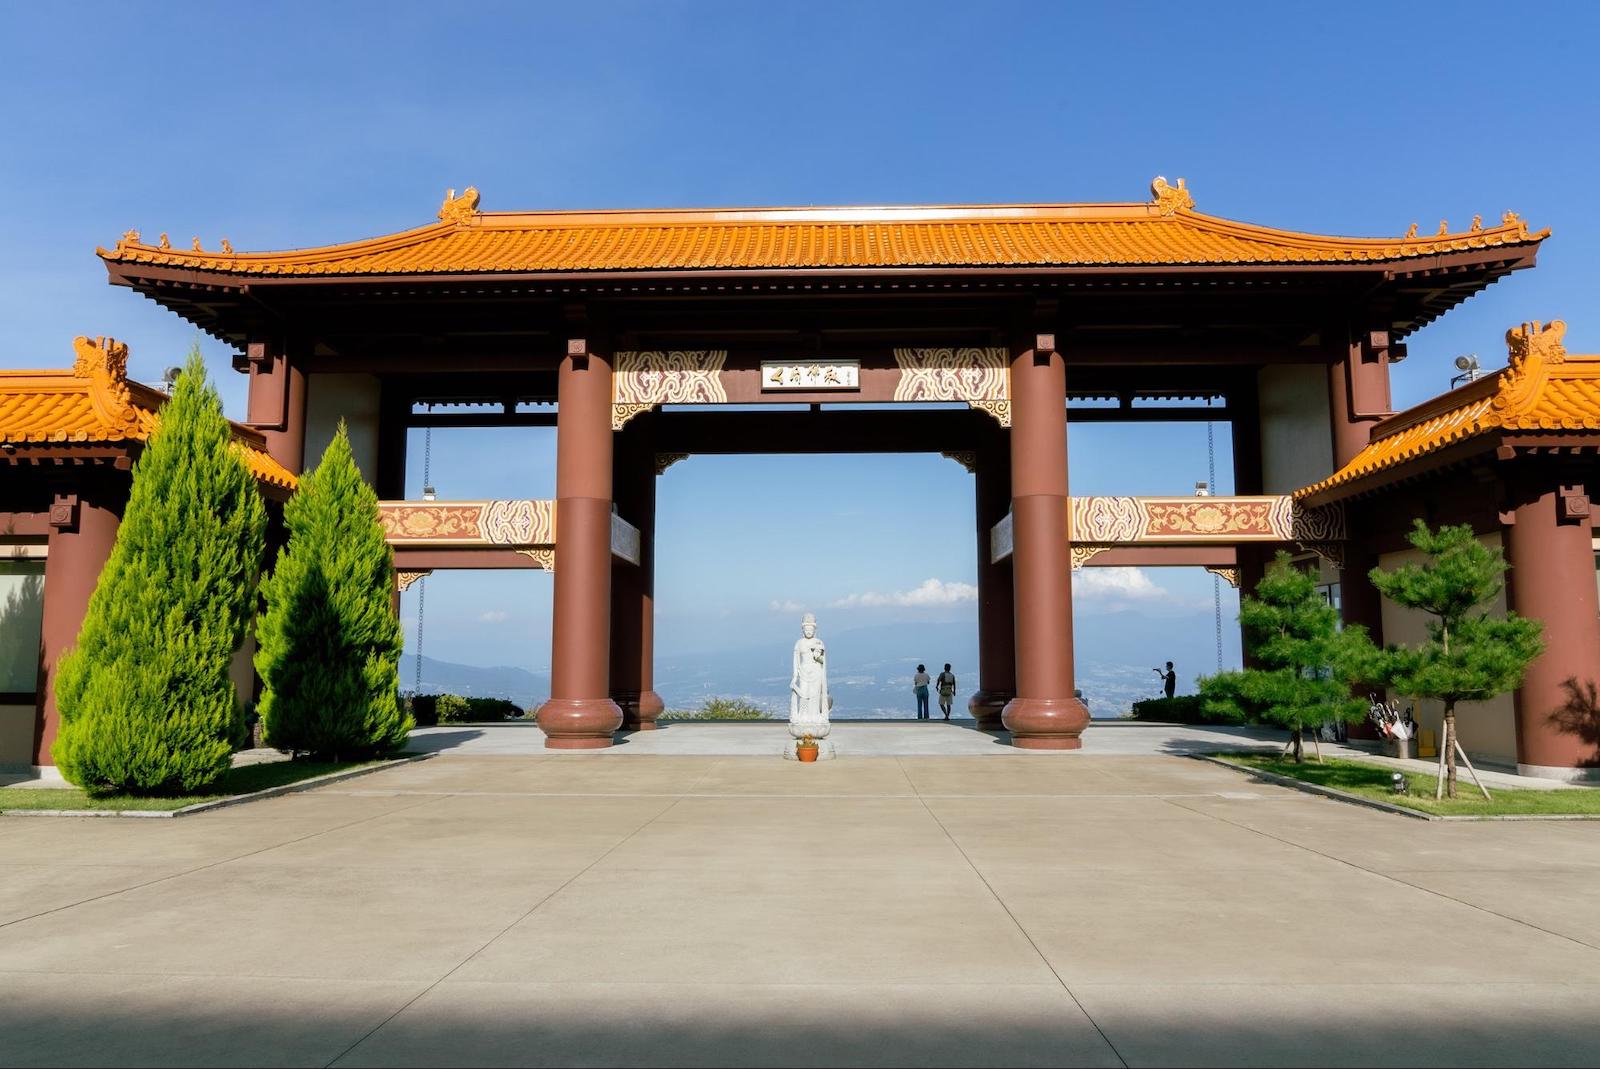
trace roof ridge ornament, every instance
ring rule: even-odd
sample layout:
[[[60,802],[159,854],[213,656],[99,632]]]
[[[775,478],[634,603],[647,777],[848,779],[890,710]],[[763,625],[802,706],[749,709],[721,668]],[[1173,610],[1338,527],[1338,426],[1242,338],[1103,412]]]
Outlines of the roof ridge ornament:
[[[1492,408],[1503,413],[1520,411],[1532,403],[1542,391],[1551,367],[1566,362],[1566,352],[1563,341],[1566,325],[1564,321],[1554,320],[1547,325],[1537,321],[1524,323],[1505,332],[1510,364],[1502,374]]]
[[[1563,363],[1567,354],[1563,342],[1566,325],[1563,320],[1552,320],[1547,325],[1539,321],[1532,321],[1510,329],[1506,333],[1509,357],[1514,364],[1534,357],[1551,363]]]
[[[454,189],[449,189],[437,217],[442,222],[461,225],[471,220],[477,213],[480,197],[478,190],[474,187],[467,187],[460,197],[456,197]]]
[[[1186,187],[1186,180],[1180,177],[1174,185],[1169,184],[1163,176],[1156,176],[1151,183],[1151,189],[1154,199],[1154,203],[1161,215],[1165,216],[1174,214],[1181,210],[1193,210],[1195,206],[1194,199]]]
[[[93,338],[79,336],[74,338],[75,358],[73,368],[73,376],[90,382],[89,396],[96,415],[107,428],[119,431],[130,430],[138,424],[126,378],[129,346],[110,337],[100,336]]]

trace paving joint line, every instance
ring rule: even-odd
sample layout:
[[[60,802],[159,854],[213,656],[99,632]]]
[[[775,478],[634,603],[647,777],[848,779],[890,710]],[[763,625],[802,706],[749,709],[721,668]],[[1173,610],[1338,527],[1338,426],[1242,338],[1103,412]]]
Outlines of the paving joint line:
[[[427,799],[383,813],[374,814],[269,845],[122,888],[110,891],[46,910],[0,923],[0,929],[81,906],[89,904],[238,861],[279,848],[297,844],[321,835],[343,830],[366,822],[427,805],[433,798]]]
[[[1051,962],[1043,953],[1031,934],[1022,924],[1005,901],[1000,897],[989,881],[922,796],[918,792],[917,797],[930,817],[937,825],[971,870],[1019,932],[1027,941],[1041,962],[1055,978],[1058,984],[1088,1021],[1124,1069],[1128,1069],[1129,1063],[1101,1026],[1089,1012]]]
[[[1441,891],[1403,879],[1393,874],[1379,871],[1353,861],[1330,854],[1305,844],[1286,839],[1259,828],[1255,828],[1215,814],[1201,814],[1224,823],[1367,874],[1375,877],[1420,891],[1424,893],[1500,919],[1517,926],[1522,926],[1594,951],[1600,951],[1600,947],[1582,939],[1546,928],[1527,920],[1510,916]],[[1197,813],[1201,812],[1175,801],[1168,801],[1171,805]],[[1433,870],[1453,872],[1458,870]]]
[[[325,1069],[330,1069],[391,1022],[473,960],[495,942],[633,838],[664,816],[682,800],[680,796],[631,831],[561,884],[538,899],[530,908],[507,924],[446,972],[433,981],[323,1065]]]

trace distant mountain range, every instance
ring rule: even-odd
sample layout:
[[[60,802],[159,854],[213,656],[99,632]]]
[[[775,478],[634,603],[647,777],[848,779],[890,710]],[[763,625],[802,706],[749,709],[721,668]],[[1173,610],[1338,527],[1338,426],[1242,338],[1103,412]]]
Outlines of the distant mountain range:
[[[910,679],[920,661],[935,675],[948,660],[961,681],[957,715],[965,716],[964,700],[977,684],[976,636],[970,623],[893,623],[824,634],[830,653],[830,688],[837,717],[889,718],[915,715]],[[1138,612],[1112,612],[1079,619],[1076,637],[1076,680],[1095,716],[1114,717],[1126,712],[1132,701],[1159,694],[1159,681],[1151,669],[1169,659],[1175,661],[1180,693],[1191,691],[1194,677],[1216,666],[1214,619],[1205,613],[1160,619],[1159,633],[1165,636],[1161,648],[1148,647],[1152,618]],[[670,708],[694,708],[711,696],[743,697],[780,715],[787,714],[789,649],[759,646],[657,657],[655,688]],[[480,667],[421,657],[421,692],[505,698],[525,707],[540,704],[549,694],[549,674],[511,666]],[[416,676],[416,657],[404,657],[400,676],[409,691]]]

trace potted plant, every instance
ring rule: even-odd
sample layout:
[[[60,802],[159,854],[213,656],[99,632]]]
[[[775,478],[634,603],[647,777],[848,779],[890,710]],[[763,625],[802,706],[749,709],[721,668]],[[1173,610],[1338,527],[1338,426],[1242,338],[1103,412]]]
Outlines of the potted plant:
[[[802,762],[814,762],[818,759],[819,747],[817,742],[810,734],[802,736],[796,743],[796,758]]]

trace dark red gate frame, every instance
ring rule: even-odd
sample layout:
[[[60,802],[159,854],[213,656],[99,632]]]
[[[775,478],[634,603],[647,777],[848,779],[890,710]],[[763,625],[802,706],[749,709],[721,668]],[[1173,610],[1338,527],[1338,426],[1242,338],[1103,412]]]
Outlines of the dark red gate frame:
[[[1071,408],[1072,419],[1216,419],[1220,411],[1235,424],[1234,484],[1242,495],[1288,495],[1352,462],[1389,411],[1388,364],[1403,357],[1405,336],[1506,274],[1532,265],[1542,238],[1509,213],[1498,225],[1391,239],[1348,239],[1293,233],[1198,214],[1186,188],[1156,179],[1150,202],[1096,205],[513,213],[479,213],[477,191],[447,197],[435,224],[369,241],[275,254],[177,250],[130,233],[102,255],[113,283],[131,287],[238,348],[250,381],[250,420],[285,467],[301,470],[309,422],[320,435],[337,383],[381,497],[402,497],[408,426],[556,424],[557,472],[552,700],[539,715],[552,747],[606,746],[623,723],[648,726],[660,704],[650,685],[655,474],[675,456],[702,452],[910,450],[955,453],[975,471],[982,664],[973,710],[988,727],[999,710],[1019,747],[1074,748],[1087,717],[1073,694],[1066,432],[1070,401],[1098,400],[1115,408]],[[1268,547],[1251,541],[1211,559],[1222,547],[1172,545],[1108,549],[1099,557],[1167,552],[1253,577]],[[858,389],[763,389],[767,363],[854,369]],[[610,551],[613,513],[638,528],[639,565],[619,562]],[[847,402],[967,402],[968,410],[849,411]],[[804,411],[721,412],[678,405],[804,403]],[[989,532],[1011,515],[1012,555],[993,559]],[[1279,409],[1288,383],[1317,414],[1305,420]],[[1345,606],[1371,617],[1375,599],[1346,593]],[[405,549],[402,565],[418,569],[433,558]],[[1345,568],[1347,591],[1366,583],[1362,571]]]

